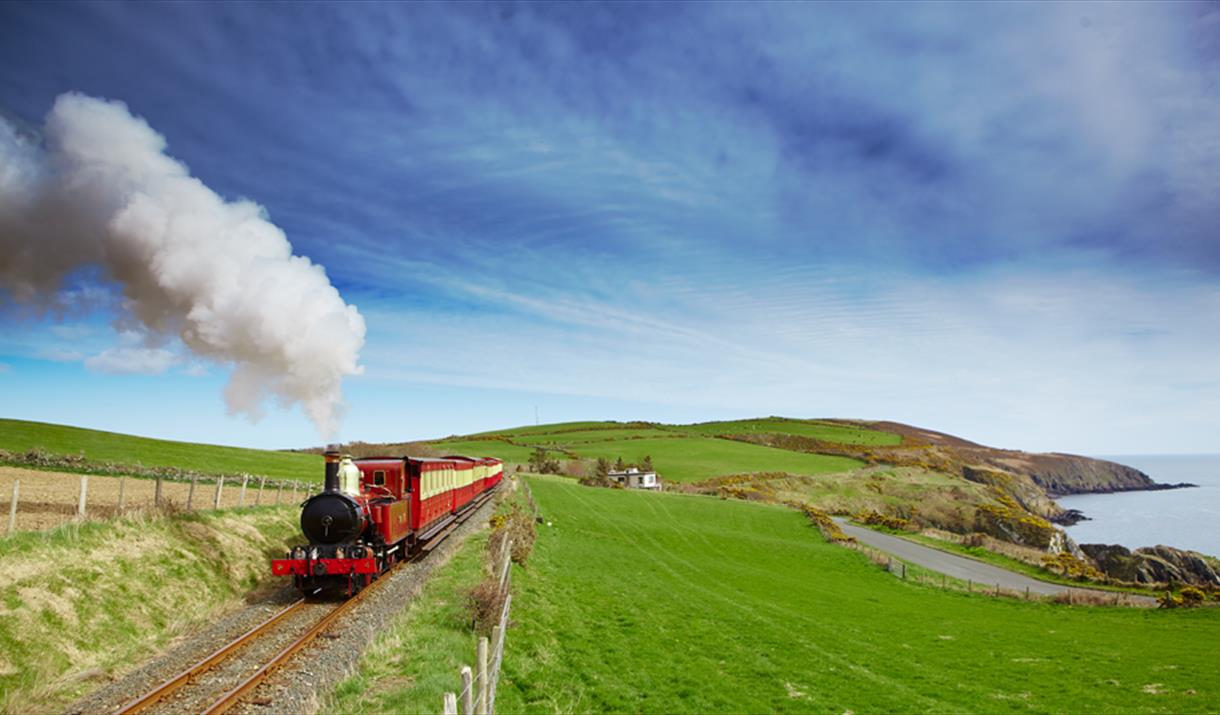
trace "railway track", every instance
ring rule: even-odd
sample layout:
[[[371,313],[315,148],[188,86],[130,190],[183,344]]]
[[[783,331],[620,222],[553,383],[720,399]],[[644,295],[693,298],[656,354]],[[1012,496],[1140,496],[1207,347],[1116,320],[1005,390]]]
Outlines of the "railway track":
[[[337,604],[312,602],[304,598],[295,601],[201,660],[137,698],[127,702],[114,711],[114,715],[132,715],[152,710],[171,712],[197,712],[206,715],[221,715],[237,705],[278,669],[325,632],[338,620],[352,611],[402,565],[414,562],[426,556],[448,533],[474,515],[499,490],[493,490],[474,503],[448,527],[424,544],[418,552],[391,567],[376,580],[353,596]],[[242,658],[252,660],[249,651],[257,650],[264,641],[281,643],[252,656],[254,663],[237,663],[232,673],[210,677]],[[323,615],[310,621],[308,614],[318,610],[324,611]],[[204,691],[191,693],[192,688]]]

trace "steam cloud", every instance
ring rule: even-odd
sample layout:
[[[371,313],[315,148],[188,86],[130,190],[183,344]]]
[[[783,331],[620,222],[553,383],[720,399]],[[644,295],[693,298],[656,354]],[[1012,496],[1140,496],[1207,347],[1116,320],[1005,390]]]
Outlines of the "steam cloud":
[[[124,318],[137,321],[148,351],[176,335],[197,356],[235,368],[224,394],[229,411],[259,419],[263,403],[271,396],[284,407],[299,403],[324,436],[334,432],[342,406],[341,378],[362,372],[357,360],[365,335],[365,322],[355,307],[346,304],[321,267],[295,254],[283,231],[268,221],[263,208],[249,201],[226,202],[165,153],[166,140],[141,119],[131,115],[125,105],[73,93],[59,96],[45,121],[42,145],[15,124],[0,119],[0,291],[18,302],[47,308],[56,304],[68,274],[88,266],[98,266],[122,287]]]

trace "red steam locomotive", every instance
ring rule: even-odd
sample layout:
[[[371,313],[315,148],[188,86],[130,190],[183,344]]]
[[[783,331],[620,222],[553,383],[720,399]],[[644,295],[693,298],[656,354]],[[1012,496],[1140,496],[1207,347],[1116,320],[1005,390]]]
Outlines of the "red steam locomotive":
[[[274,575],[293,575],[295,587],[305,593],[318,591],[356,593],[395,563],[416,552],[433,548],[464,511],[475,507],[481,496],[493,489],[503,478],[502,462],[494,458],[451,456],[442,458],[384,457],[356,459],[340,455],[336,446],[326,449],[325,489],[302,504],[301,530],[310,543],[293,548],[284,559],[272,560]]]

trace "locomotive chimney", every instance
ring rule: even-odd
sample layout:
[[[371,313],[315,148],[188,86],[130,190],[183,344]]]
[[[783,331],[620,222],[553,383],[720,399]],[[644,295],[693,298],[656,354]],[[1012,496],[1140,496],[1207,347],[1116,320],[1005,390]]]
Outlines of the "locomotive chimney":
[[[339,480],[338,471],[340,456],[339,444],[331,444],[326,447],[324,454],[325,462],[325,475],[324,490],[327,492],[334,492],[339,490]]]

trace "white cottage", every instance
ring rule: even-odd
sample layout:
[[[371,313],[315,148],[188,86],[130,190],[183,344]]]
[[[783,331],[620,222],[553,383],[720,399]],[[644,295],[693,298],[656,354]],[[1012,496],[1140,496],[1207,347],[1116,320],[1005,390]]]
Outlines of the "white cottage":
[[[652,489],[659,490],[661,487],[655,471],[642,471],[635,467],[630,467],[622,471],[611,471],[607,474],[611,481],[630,489]]]

